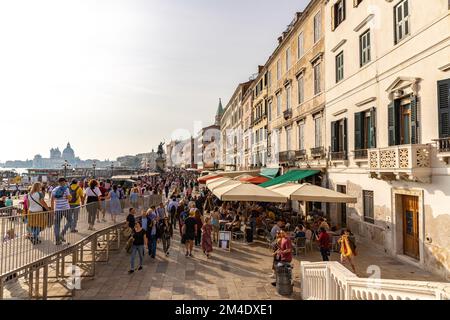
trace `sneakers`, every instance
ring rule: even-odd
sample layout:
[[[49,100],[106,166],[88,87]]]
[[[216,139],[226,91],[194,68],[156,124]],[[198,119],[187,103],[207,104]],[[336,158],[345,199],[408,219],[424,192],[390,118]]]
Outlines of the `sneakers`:
[[[130,274],[134,273],[134,270],[130,270],[129,269],[128,274]]]
[[[139,271],[143,269],[142,265],[141,267],[140,265],[138,269]]]

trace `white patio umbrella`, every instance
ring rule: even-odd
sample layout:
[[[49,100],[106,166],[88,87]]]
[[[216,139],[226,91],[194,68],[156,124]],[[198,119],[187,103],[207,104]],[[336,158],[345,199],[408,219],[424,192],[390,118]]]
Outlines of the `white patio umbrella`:
[[[212,179],[208,181],[207,180],[206,186],[208,189],[212,191],[215,188],[223,184],[224,183],[231,181],[235,181],[229,178],[225,177],[220,177]]]
[[[305,183],[307,184],[284,183],[266,188],[287,197],[292,200],[303,201],[318,202],[341,203],[357,203],[357,198],[338,192],[329,189],[314,185]]]
[[[283,203],[287,202],[287,197],[273,191],[257,186],[253,184],[239,182],[235,181],[235,184],[229,184],[220,186],[212,190],[213,194],[223,201],[246,201],[269,202],[279,202]]]

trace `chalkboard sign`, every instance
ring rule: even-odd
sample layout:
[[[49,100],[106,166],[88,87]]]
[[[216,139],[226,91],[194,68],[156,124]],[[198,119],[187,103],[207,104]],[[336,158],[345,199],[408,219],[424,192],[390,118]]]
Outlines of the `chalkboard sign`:
[[[219,248],[224,250],[231,251],[231,241],[232,235],[231,231],[219,231],[219,240],[218,244]]]

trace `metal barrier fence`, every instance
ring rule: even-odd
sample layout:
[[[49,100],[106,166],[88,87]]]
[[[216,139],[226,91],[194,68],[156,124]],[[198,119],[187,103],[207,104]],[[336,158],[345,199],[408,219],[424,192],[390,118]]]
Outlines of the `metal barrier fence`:
[[[116,225],[123,224],[129,208],[133,207],[137,209],[137,216],[141,215],[141,210],[146,210],[151,206],[158,206],[162,201],[162,195],[151,195],[140,197],[135,202],[128,199],[120,200],[120,204],[110,200],[92,203],[67,210],[45,212],[27,213],[19,206],[0,209],[0,276],[6,275],[34,262],[56,254],[87,238],[96,232],[89,227],[93,225],[95,229],[100,230]],[[112,220],[112,214],[116,215],[116,224]]]

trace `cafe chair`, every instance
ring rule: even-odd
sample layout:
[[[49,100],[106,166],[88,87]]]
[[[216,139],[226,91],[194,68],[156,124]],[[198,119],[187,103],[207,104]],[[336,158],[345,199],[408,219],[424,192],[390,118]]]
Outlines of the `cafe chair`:
[[[299,251],[303,250],[306,255],[306,248],[307,250],[306,243],[306,238],[302,237],[295,239],[295,245],[294,247],[295,255],[298,255]]]

